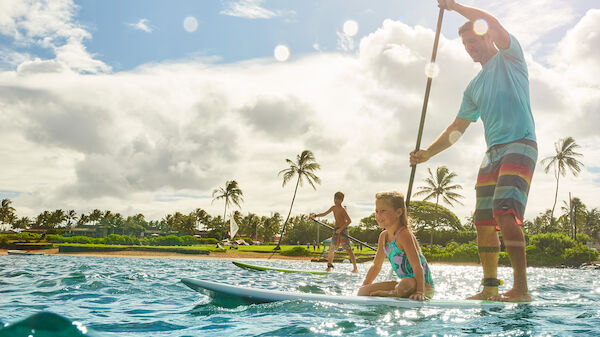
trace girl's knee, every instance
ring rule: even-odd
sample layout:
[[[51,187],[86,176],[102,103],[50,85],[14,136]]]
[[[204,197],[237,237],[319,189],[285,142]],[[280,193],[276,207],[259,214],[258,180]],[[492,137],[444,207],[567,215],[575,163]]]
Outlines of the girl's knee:
[[[402,297],[406,297],[415,292],[416,288],[416,281],[413,279],[404,279],[403,281],[399,282],[396,286],[394,290],[397,296]]]

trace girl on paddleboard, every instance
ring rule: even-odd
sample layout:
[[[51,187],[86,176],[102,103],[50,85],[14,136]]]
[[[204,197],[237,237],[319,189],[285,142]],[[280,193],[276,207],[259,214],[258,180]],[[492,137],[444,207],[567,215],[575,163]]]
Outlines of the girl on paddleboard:
[[[433,281],[429,267],[417,241],[411,230],[411,226],[407,218],[404,196],[397,192],[385,192],[376,194],[376,221],[384,230],[379,236],[377,252],[373,264],[369,270],[362,285],[358,291],[358,296],[389,296],[402,297],[422,301],[432,298],[434,292]],[[390,262],[393,270],[400,279],[399,281],[391,281],[372,283],[379,273],[386,257]]]

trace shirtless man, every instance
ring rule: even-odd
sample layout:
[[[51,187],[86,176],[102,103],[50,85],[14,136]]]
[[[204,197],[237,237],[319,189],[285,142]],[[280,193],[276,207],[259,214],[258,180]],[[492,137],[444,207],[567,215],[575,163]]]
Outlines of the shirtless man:
[[[348,227],[351,222],[351,220],[343,206],[341,204],[344,198],[344,194],[341,192],[336,192],[334,195],[334,204],[328,211],[318,214],[311,214],[309,218],[312,219],[316,217],[321,217],[333,212],[335,220],[335,231],[331,239],[330,247],[328,255],[328,263],[326,271],[331,271],[334,267],[332,263],[335,252],[339,246],[341,244],[348,254],[354,267],[353,271],[354,273],[358,272],[355,256],[354,255],[349,240]]]

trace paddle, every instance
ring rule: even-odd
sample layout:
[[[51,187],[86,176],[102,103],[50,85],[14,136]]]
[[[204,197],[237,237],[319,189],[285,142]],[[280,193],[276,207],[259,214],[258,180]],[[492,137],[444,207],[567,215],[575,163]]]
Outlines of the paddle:
[[[348,234],[349,239],[350,239],[371,249],[375,251],[377,251],[377,249],[355,238],[349,235]],[[333,227],[318,220],[314,219],[311,219],[314,221],[319,224],[335,231],[336,229]]]
[[[418,133],[416,145],[414,152],[419,151],[421,142],[425,119],[428,102],[432,80],[432,77],[428,76],[428,77],[423,105]],[[434,40],[433,50],[431,58],[432,65],[436,59],[437,50],[441,28],[444,9],[440,7],[437,24],[436,33]],[[417,165],[416,164],[412,166],[411,173],[409,181],[409,185],[406,197],[406,206],[408,210],[413,184]]]

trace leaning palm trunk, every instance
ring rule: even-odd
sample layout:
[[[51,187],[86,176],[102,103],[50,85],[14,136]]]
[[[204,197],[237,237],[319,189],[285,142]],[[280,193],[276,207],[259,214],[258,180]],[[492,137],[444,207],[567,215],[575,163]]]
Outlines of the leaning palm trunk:
[[[557,172],[556,176],[557,184],[556,182],[555,196],[553,206],[551,212],[551,224],[552,228],[554,224],[554,219],[553,215],[555,210],[555,207],[557,202],[557,198],[559,186],[559,178],[560,176]]]
[[[437,215],[437,211],[439,199],[439,195],[437,198],[436,196],[436,203],[434,211],[435,215],[436,215],[435,220],[435,227],[437,227],[438,218]],[[430,246],[434,245],[433,244],[433,234],[434,228],[433,226],[430,235]]]
[[[284,233],[285,233],[288,221],[290,217],[293,206],[297,192],[300,180],[300,176],[299,174],[297,182],[291,203],[289,212],[285,221],[277,246],[275,249],[275,250],[280,249],[280,245],[282,241]]]

